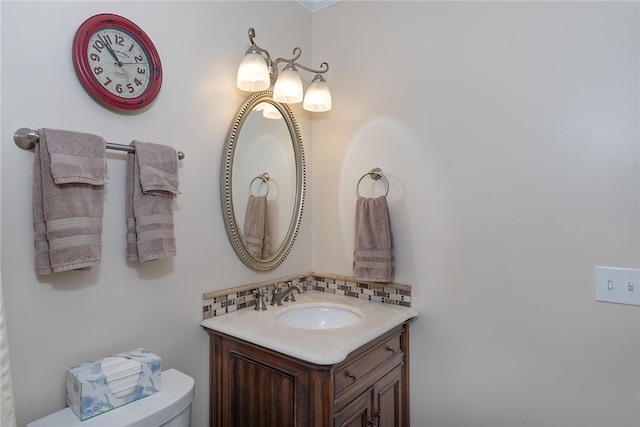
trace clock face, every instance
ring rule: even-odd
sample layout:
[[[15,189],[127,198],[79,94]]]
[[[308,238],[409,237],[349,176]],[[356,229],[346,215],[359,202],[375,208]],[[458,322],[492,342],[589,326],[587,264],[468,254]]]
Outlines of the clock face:
[[[89,67],[95,79],[102,84],[105,89],[116,96],[129,99],[139,97],[149,87],[152,73],[149,55],[139,41],[129,33],[114,27],[105,27],[95,33],[90,37],[86,55],[89,59]]]
[[[160,89],[162,78],[160,59],[152,42],[141,29],[131,22],[119,16],[110,14],[101,14],[90,18],[82,24],[76,33],[73,46],[74,64],[78,77],[85,88],[96,100],[108,106],[123,110],[133,110],[147,107],[156,97]]]

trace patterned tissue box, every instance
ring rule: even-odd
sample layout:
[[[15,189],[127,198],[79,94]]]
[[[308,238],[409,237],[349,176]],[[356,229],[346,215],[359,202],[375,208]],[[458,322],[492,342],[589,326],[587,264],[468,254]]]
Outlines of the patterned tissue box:
[[[122,353],[106,358],[69,367],[66,374],[66,398],[67,404],[80,419],[84,420],[157,392],[161,390],[161,358],[147,350],[139,348],[131,351]],[[116,373],[108,378],[103,369],[103,360],[120,360],[115,358],[123,358],[123,362],[127,363],[127,372]],[[122,388],[122,381],[134,381],[130,388]],[[136,366],[132,373],[131,364]],[[139,365],[131,362],[132,361],[139,362]],[[127,392],[126,396],[121,394]]]

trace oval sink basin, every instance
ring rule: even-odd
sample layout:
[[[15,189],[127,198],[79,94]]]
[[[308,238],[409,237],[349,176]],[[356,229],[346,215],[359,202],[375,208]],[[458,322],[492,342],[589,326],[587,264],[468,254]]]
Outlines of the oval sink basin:
[[[294,308],[283,313],[277,317],[277,321],[285,325],[296,328],[305,329],[332,329],[345,327],[354,324],[361,320],[361,316],[355,312],[347,308],[342,308],[330,306],[309,306],[307,307]]]

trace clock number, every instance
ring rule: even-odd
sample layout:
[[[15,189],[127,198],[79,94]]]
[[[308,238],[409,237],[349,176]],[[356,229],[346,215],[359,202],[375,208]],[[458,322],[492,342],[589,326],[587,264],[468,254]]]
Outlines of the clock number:
[[[134,46],[134,44],[131,44],[130,48],[127,50],[130,52],[133,50]]]
[[[128,85],[127,83],[127,87],[129,91],[129,93],[133,93],[134,92],[134,88],[130,82]]]
[[[106,77],[106,80],[104,84],[102,85],[107,86],[113,81],[108,77]]]
[[[138,75],[139,74],[144,74],[142,75],[146,74],[146,69],[141,68],[137,68]]]
[[[140,86],[142,85],[142,81],[136,78],[135,77],[134,82],[137,85],[135,86]]]
[[[90,56],[91,60],[96,61],[100,61],[100,56],[94,53],[90,53],[92,54]]]
[[[98,53],[102,53],[102,50],[105,46],[103,42],[101,40],[97,39],[92,46],[94,49],[98,51]]]
[[[115,36],[116,42],[114,43],[120,46],[124,46],[124,37],[116,34]]]
[[[116,90],[118,93],[122,93],[123,91],[122,86],[121,84],[117,84],[116,86]]]
[[[102,34],[102,38],[106,40],[107,44],[111,45],[112,44],[110,36],[108,34],[104,34],[103,36]]]
[[[104,71],[103,68],[98,66],[99,67],[94,67],[93,71],[95,75],[99,75],[100,74]]]

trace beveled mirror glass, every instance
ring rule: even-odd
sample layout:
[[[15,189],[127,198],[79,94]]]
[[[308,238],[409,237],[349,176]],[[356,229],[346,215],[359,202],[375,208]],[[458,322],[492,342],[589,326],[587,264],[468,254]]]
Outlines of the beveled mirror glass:
[[[292,248],[300,226],[305,192],[305,165],[301,135],[293,113],[287,105],[273,100],[271,91],[262,91],[252,95],[242,105],[229,131],[224,151],[221,180],[221,198],[224,220],[229,240],[234,250],[242,262],[254,271],[269,271],[281,264]]]

